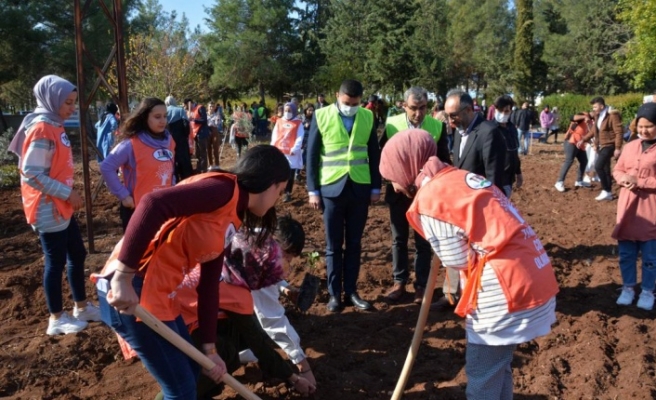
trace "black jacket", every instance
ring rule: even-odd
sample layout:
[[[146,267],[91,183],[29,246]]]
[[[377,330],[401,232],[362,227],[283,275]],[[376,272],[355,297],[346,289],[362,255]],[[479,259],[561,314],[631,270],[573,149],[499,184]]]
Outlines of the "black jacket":
[[[472,130],[469,134],[461,156],[460,151],[460,145],[462,141],[462,137],[458,132],[454,132],[453,161],[454,166],[474,173],[484,177],[501,189],[506,182],[505,169],[505,160],[507,150],[503,134],[498,128],[496,122],[486,121],[477,113]]]

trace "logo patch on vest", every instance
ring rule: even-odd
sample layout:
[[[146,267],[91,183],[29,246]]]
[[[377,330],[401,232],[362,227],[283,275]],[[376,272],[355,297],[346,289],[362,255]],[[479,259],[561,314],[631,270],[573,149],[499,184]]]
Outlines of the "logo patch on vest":
[[[60,138],[62,144],[67,147],[71,147],[69,138],[68,138],[66,133],[64,132],[62,132]]]
[[[290,123],[284,123],[282,124],[283,128],[292,128],[294,125]]]
[[[158,149],[154,151],[153,156],[157,161],[161,161],[161,162],[165,161],[169,161],[173,159],[173,152],[168,149]]]
[[[483,177],[479,175],[472,173],[468,173],[465,178],[466,183],[470,188],[475,190],[487,188],[492,186],[492,183]]]
[[[229,247],[230,243],[231,245],[232,240],[236,233],[236,228],[234,224],[230,222],[230,224],[226,230],[225,234],[224,249]]]

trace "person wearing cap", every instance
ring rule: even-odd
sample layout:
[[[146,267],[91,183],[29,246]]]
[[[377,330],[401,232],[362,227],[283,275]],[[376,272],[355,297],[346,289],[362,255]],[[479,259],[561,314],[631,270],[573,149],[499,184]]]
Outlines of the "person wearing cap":
[[[382,152],[380,170],[383,177],[392,182],[395,191],[414,198],[407,215],[410,225],[428,241],[444,266],[459,269],[464,290],[455,312],[466,319],[465,329],[467,340],[465,362],[467,381],[466,395],[468,399],[512,399],[513,383],[511,364],[516,346],[548,334],[556,321],[555,310],[558,285],[550,259],[536,234],[501,190],[482,176],[447,165],[437,158],[435,141],[426,131],[406,130],[397,134],[389,140]]]
[[[616,304],[626,306],[632,304],[635,296],[634,288],[637,284],[637,262],[638,254],[642,254],[642,273],[641,292],[636,306],[646,310],[652,310],[654,303],[654,291],[656,284],[656,146],[656,103],[646,103],[639,108],[636,120],[638,139],[630,142],[625,145],[613,171],[613,177],[621,187],[617,207],[617,218],[612,237],[618,241],[619,253],[619,264],[622,278],[623,288]]]
[[[382,149],[390,138],[400,131],[410,128],[420,128],[430,133],[437,144],[437,151],[435,155],[444,162],[451,164],[446,131],[446,124],[427,115],[428,92],[423,88],[419,87],[411,87],[404,94],[403,113],[387,118],[385,132],[379,142]],[[392,301],[399,301],[406,292],[406,285],[410,277],[409,268],[408,252],[409,226],[405,215],[412,200],[404,195],[393,190],[392,186],[389,182],[386,187],[384,198],[389,207],[392,238],[392,259],[393,285],[385,296]],[[430,268],[432,252],[429,244],[415,231],[414,240],[415,253],[414,262],[415,278],[413,283],[415,291],[414,302],[420,304],[424,295]]]

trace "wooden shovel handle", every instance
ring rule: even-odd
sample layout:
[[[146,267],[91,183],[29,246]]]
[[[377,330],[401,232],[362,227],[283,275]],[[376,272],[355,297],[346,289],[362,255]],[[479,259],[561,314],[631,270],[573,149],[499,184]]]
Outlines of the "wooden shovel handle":
[[[175,332],[163,323],[147,310],[137,304],[134,315],[143,321],[148,326],[167,340],[172,344],[199,364],[205,369],[212,369],[215,365],[213,361],[191,344],[181,337]],[[262,400],[258,396],[253,393],[229,374],[227,373],[222,376],[222,381],[234,389],[244,398],[248,400]]]
[[[438,271],[441,265],[439,258],[435,256],[429,275],[425,292],[423,297],[420,311],[412,341],[404,366],[392,396],[392,400],[397,400],[401,399],[417,354],[423,333],[430,307]]]

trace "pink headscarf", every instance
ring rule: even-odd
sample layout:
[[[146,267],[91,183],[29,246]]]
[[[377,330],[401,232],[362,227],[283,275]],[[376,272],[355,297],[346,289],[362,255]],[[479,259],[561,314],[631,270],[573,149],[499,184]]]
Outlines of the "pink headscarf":
[[[420,188],[425,178],[431,178],[447,165],[436,157],[437,146],[432,136],[426,131],[419,129],[408,129],[395,134],[385,145],[381,155],[380,172],[383,177],[406,188],[415,187]]]

